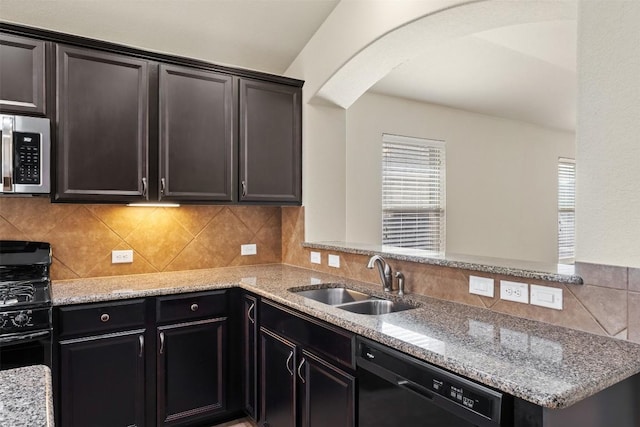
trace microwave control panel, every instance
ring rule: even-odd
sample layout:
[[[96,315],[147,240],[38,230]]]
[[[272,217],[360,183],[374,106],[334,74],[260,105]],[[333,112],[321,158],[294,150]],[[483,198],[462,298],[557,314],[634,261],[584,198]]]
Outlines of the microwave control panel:
[[[14,132],[14,172],[16,184],[33,184],[37,185],[41,183],[41,135],[37,133],[21,132]]]

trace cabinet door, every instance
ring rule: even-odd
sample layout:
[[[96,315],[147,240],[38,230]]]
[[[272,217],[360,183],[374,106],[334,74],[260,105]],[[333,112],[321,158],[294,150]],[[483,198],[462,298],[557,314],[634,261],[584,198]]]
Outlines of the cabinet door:
[[[297,204],[301,203],[301,88],[240,78],[240,201],[271,202]]]
[[[60,380],[61,426],[94,427],[125,426],[145,426],[144,413],[145,396],[144,357],[144,329],[130,332],[60,341]]]
[[[0,111],[7,112],[36,114],[41,115],[46,114],[45,67],[46,42],[4,34],[0,34]]]
[[[116,202],[137,201],[147,198],[148,180],[148,106],[149,64],[144,60],[86,49],[58,45],[57,50],[58,137],[57,158],[57,185],[56,198],[60,200],[95,200]]]
[[[226,409],[226,399],[225,392],[226,380],[224,372],[226,363],[225,350],[225,340],[227,324],[226,317],[158,327],[157,396],[157,426],[175,425],[187,421],[195,420],[218,414]]]
[[[251,418],[255,420],[257,416],[257,410],[256,405],[258,400],[257,395],[258,391],[257,376],[258,369],[257,364],[257,349],[258,329],[256,320],[257,318],[257,298],[250,295],[243,295],[242,301],[243,309],[243,345],[242,349],[243,369],[243,406],[245,411]]]
[[[296,348],[294,344],[263,328],[260,328],[260,370],[261,374],[260,389],[261,403],[260,408],[261,412],[260,425],[264,427],[296,427],[296,378],[294,374],[296,359]]]
[[[235,117],[233,110],[233,81],[231,76],[207,71],[202,71],[176,66],[160,65],[160,198],[164,200],[225,201],[233,201],[235,150],[233,126]]]
[[[303,357],[298,365],[297,372],[301,386],[301,427],[315,427],[332,426],[355,427],[355,377],[335,367],[303,350]]]

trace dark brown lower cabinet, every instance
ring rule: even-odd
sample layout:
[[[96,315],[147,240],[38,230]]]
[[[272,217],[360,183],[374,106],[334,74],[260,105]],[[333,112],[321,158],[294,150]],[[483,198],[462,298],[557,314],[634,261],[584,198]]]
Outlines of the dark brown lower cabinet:
[[[302,359],[299,363],[298,373],[301,384],[300,390],[301,400],[301,426],[306,427],[338,426],[355,427],[355,409],[354,405],[355,387],[355,377],[337,368],[303,349]]]
[[[59,379],[60,391],[61,425],[67,427],[106,426],[142,427],[146,425],[144,416],[145,400],[145,379],[144,330],[133,331],[72,339],[60,342],[60,367],[62,374]]]
[[[261,327],[260,333],[261,363],[261,379],[260,383],[261,409],[260,425],[266,427],[296,427],[296,379],[295,374],[296,346],[287,340]]]
[[[258,356],[257,352],[258,346],[258,326],[257,322],[258,310],[258,298],[249,294],[242,294],[242,328],[243,334],[242,357],[242,396],[243,408],[247,415],[256,420],[258,416]]]
[[[226,363],[224,349],[226,330],[226,318],[216,318],[158,327],[157,394],[157,426],[173,426],[189,421],[216,415],[226,411],[224,367]]]
[[[336,342],[350,342],[351,338],[320,323],[278,308],[270,304],[261,304],[261,318],[264,323],[260,330],[260,426],[265,427],[329,427],[333,426],[348,427],[355,427],[355,376],[317,354],[331,353]]]

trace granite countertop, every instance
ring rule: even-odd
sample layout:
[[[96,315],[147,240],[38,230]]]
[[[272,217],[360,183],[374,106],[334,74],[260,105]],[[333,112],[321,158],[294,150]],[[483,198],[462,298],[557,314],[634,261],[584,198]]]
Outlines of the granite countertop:
[[[412,294],[403,298],[420,306],[416,309],[375,316],[355,314],[308,299],[290,292],[290,288],[303,288],[324,283],[337,284],[383,297],[380,287],[306,269],[275,264],[271,265],[239,267],[61,281],[55,281],[52,286],[54,306],[233,287],[238,286],[279,303],[392,347],[418,358],[544,407],[553,408],[567,407],[631,376],[640,372],[640,345],[628,342],[501,314],[484,309]]]
[[[493,274],[500,274],[529,279],[536,279],[571,284],[583,284],[583,278],[575,274],[575,266],[570,264],[554,264],[529,261],[448,253],[441,255],[418,249],[396,247],[392,246],[332,241],[334,242],[303,242],[303,247],[314,249],[331,250],[369,256],[377,254],[389,259],[456,268]]]
[[[0,371],[0,426],[23,427],[54,427],[51,376],[50,369],[43,365],[35,365],[26,367]]]

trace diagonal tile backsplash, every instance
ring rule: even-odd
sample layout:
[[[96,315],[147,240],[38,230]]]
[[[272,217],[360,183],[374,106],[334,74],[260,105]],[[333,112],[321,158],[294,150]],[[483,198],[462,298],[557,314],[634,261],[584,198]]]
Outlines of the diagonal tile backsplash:
[[[130,274],[281,262],[281,209],[277,207],[231,206],[183,206],[179,208],[150,208],[113,205],[53,204],[46,198],[1,197],[0,202],[0,239],[31,240],[46,241],[52,244],[54,259],[52,267],[52,279],[59,279]],[[111,250],[132,249],[134,253],[134,262],[130,264],[111,264]],[[240,244],[257,243],[257,255],[240,257]]]

